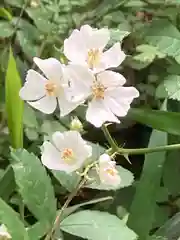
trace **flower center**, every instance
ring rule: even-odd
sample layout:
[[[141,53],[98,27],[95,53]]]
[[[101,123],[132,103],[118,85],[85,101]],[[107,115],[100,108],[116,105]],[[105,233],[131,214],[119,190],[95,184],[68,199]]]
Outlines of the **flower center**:
[[[100,61],[100,56],[101,54],[99,49],[90,49],[88,52],[87,62],[89,67],[90,68],[92,69],[98,65]]]
[[[113,177],[117,174],[117,170],[114,168],[109,168],[105,169],[105,172],[109,175]]]
[[[92,92],[93,96],[97,99],[104,99],[104,95],[106,87],[105,89],[104,85],[99,82],[96,81],[96,83],[95,81],[92,87]]]
[[[46,95],[49,96],[53,96],[57,97],[59,93],[60,88],[56,83],[51,80],[48,80],[48,83],[45,84]]]
[[[61,153],[61,157],[65,162],[69,164],[74,162],[74,158],[75,159],[73,150],[70,148],[65,148]]]

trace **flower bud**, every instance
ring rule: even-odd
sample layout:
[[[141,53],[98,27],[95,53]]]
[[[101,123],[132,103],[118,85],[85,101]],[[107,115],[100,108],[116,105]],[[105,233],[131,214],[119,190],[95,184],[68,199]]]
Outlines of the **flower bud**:
[[[79,132],[82,132],[83,128],[83,126],[80,120],[76,117],[73,119],[72,120],[70,124],[70,128],[71,130],[75,130]]]

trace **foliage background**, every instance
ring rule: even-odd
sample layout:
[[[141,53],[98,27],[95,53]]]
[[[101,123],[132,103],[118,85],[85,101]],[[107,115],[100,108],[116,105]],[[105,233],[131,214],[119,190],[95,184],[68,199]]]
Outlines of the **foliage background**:
[[[68,127],[72,116],[76,115],[83,121],[84,116],[83,109],[79,109],[70,116],[60,120],[57,112],[53,117],[45,115],[35,111],[25,104],[23,122],[24,131],[23,136],[23,142],[20,130],[22,107],[15,95],[19,88],[20,81],[24,81],[27,69],[34,66],[32,60],[35,55],[44,58],[52,56],[66,62],[62,53],[63,40],[69,35],[73,28],[77,28],[86,23],[95,27],[109,26],[113,39],[110,45],[116,41],[122,41],[122,47],[128,57],[118,69],[127,79],[127,85],[135,85],[140,92],[140,98],[135,102],[127,117],[122,120],[122,125],[111,126],[111,132],[119,145],[129,148],[155,147],[168,144],[178,144],[180,140],[180,101],[180,0],[56,0],[1,0],[0,7],[0,197],[18,213],[26,224],[34,224],[37,217],[31,213],[24,205],[14,178],[14,173],[16,178],[16,164],[11,162],[9,145],[16,147],[22,147],[39,156],[40,150],[38,146],[42,144],[43,139],[48,137],[55,130],[65,131]],[[113,200],[92,204],[89,208],[96,210],[107,211],[126,221],[128,216],[127,225],[139,235],[139,239],[154,239],[158,236],[163,239],[178,239],[180,235],[180,163],[179,159],[180,149],[168,152],[157,152],[144,155],[137,155],[129,156],[130,165],[122,155],[117,158],[117,162],[132,171],[135,177],[135,181],[132,186],[121,189],[115,192],[101,192],[94,190],[83,190],[73,201],[74,205],[93,198],[112,196]],[[71,183],[61,176],[59,185],[58,177],[51,176],[56,196],[62,203],[72,187]],[[91,142],[98,143],[103,146],[107,145],[101,132],[86,123],[84,127],[85,131],[84,137]],[[32,230],[32,236],[36,231],[43,236],[42,232],[45,228],[43,225]],[[7,113],[11,115],[11,122],[8,121],[9,130],[7,126]],[[76,239],[70,235],[64,234],[65,239]],[[16,235],[21,239],[27,239],[23,236]],[[42,179],[47,177],[42,171]],[[9,46],[13,49],[9,55]],[[16,129],[10,129],[15,123]],[[0,219],[3,215],[0,210]],[[16,66],[13,61],[15,56]],[[30,187],[27,182],[26,187]]]

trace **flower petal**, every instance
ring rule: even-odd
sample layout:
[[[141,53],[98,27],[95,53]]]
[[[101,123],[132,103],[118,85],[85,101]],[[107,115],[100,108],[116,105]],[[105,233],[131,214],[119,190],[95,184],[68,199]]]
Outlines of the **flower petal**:
[[[33,59],[36,64],[41,70],[49,80],[57,81],[59,83],[63,77],[63,75],[62,64],[56,59],[55,58],[41,59],[37,57],[33,57],[35,58]]]
[[[87,53],[87,49],[85,44],[84,43],[84,39],[82,38],[80,33],[77,29],[73,31],[69,38],[65,39],[64,44],[64,53],[67,58],[72,62],[81,64],[85,64]]]
[[[102,124],[107,121],[111,122],[115,122],[119,123],[120,122],[117,118],[105,105],[103,101],[104,100],[96,100],[94,99],[89,103],[88,108],[86,114],[86,120],[93,124],[96,127],[101,127]]]
[[[67,115],[75,109],[82,103],[84,102],[80,101],[75,101],[77,102],[68,101],[65,95],[63,94],[61,94],[58,98],[58,102],[60,110],[60,116],[63,117]]]
[[[91,87],[95,78],[93,74],[87,68],[83,66],[70,64],[66,68],[66,73],[70,82],[70,86],[68,90],[66,93],[69,100],[74,101],[82,101],[86,99],[91,93]]]
[[[118,88],[109,90],[106,92],[106,96],[104,100],[107,107],[117,116],[122,117],[126,115],[130,107],[130,105],[134,98],[138,97],[139,96],[139,92],[133,87],[120,87]]]
[[[125,84],[126,80],[123,75],[120,74],[112,71],[106,70],[108,71],[104,71],[97,74],[97,80],[101,82],[105,87],[112,87],[121,86]]]
[[[103,50],[104,48],[107,44],[110,39],[110,33],[108,29],[106,28],[98,29],[92,28],[88,25],[85,25],[81,27],[80,31],[82,38],[84,41],[87,47],[87,49],[99,49]]]
[[[113,67],[117,67],[124,61],[125,57],[125,55],[123,51],[121,50],[120,43],[115,43],[109,50],[105,51],[102,55],[100,66],[105,69],[111,68]]]
[[[37,100],[41,98],[46,95],[45,88],[45,84],[47,83],[47,79],[46,79],[41,75],[37,72],[31,69],[27,72],[26,81],[24,85],[21,89],[19,93],[19,95],[23,100],[30,101]]]
[[[60,152],[49,142],[47,141],[43,143],[43,149],[41,159],[42,162],[47,168],[55,170],[63,170],[62,167],[63,169],[63,164],[61,164],[60,159]]]
[[[54,112],[56,108],[57,104],[57,101],[55,97],[47,96],[44,97],[39,100],[34,102],[28,101],[29,104],[33,107],[37,109],[46,114],[50,114]]]
[[[57,131],[53,133],[52,138],[53,143],[58,150],[61,151],[64,147],[64,134],[60,133],[62,132]]]

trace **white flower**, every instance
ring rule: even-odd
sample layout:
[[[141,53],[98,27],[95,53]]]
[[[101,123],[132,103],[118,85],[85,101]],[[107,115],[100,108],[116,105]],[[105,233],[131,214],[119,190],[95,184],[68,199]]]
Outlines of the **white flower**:
[[[58,60],[54,58],[50,58],[43,60],[39,58],[35,57],[34,61],[46,77],[31,69],[28,71],[25,84],[21,89],[19,94],[21,98],[29,103],[33,107],[43,112],[43,113],[50,114],[54,112],[56,108],[58,103],[60,108],[61,116],[65,116],[66,115],[77,107],[78,104],[67,101],[66,96],[66,89],[68,89],[68,81],[64,72],[64,68]]]
[[[86,143],[82,138],[79,132],[75,131],[68,131],[63,133],[59,132],[55,132],[52,136],[52,143],[48,141],[45,141],[43,145],[42,156],[41,158],[42,162],[47,168],[55,170],[61,170],[70,173],[82,167],[86,160],[86,159],[92,155],[92,148],[91,146],[86,144]]]
[[[101,125],[107,121],[112,122],[120,122],[117,117],[122,117],[126,115],[134,98],[138,97],[139,93],[137,89],[133,87],[123,87],[126,81],[124,77],[120,74],[109,70],[93,75],[93,73],[82,66],[69,65],[68,68],[69,74],[71,74],[72,101],[78,102],[77,101],[81,102],[89,99],[87,112],[86,113],[86,120],[93,124],[96,127],[101,127]],[[78,74],[74,71],[76,68],[78,73]],[[73,70],[71,73],[71,66]]]
[[[0,240],[6,240],[11,239],[11,237],[7,230],[6,226],[3,224],[1,225],[0,226]]]
[[[99,29],[92,28],[88,25],[84,25],[79,30],[75,29],[72,33],[69,38],[65,39],[64,44],[64,53],[69,60],[73,63],[87,66],[95,72],[99,72],[109,68],[116,67],[120,65],[125,58],[125,54],[121,49],[120,43],[115,43],[108,51],[103,51],[105,47],[110,39],[110,34],[109,30],[105,28]]]
[[[121,179],[118,172],[116,168],[116,162],[111,160],[110,156],[107,154],[102,154],[99,159],[99,167],[98,172],[99,170],[99,176],[101,183],[105,185],[109,185],[118,186],[120,184],[121,180]]]

